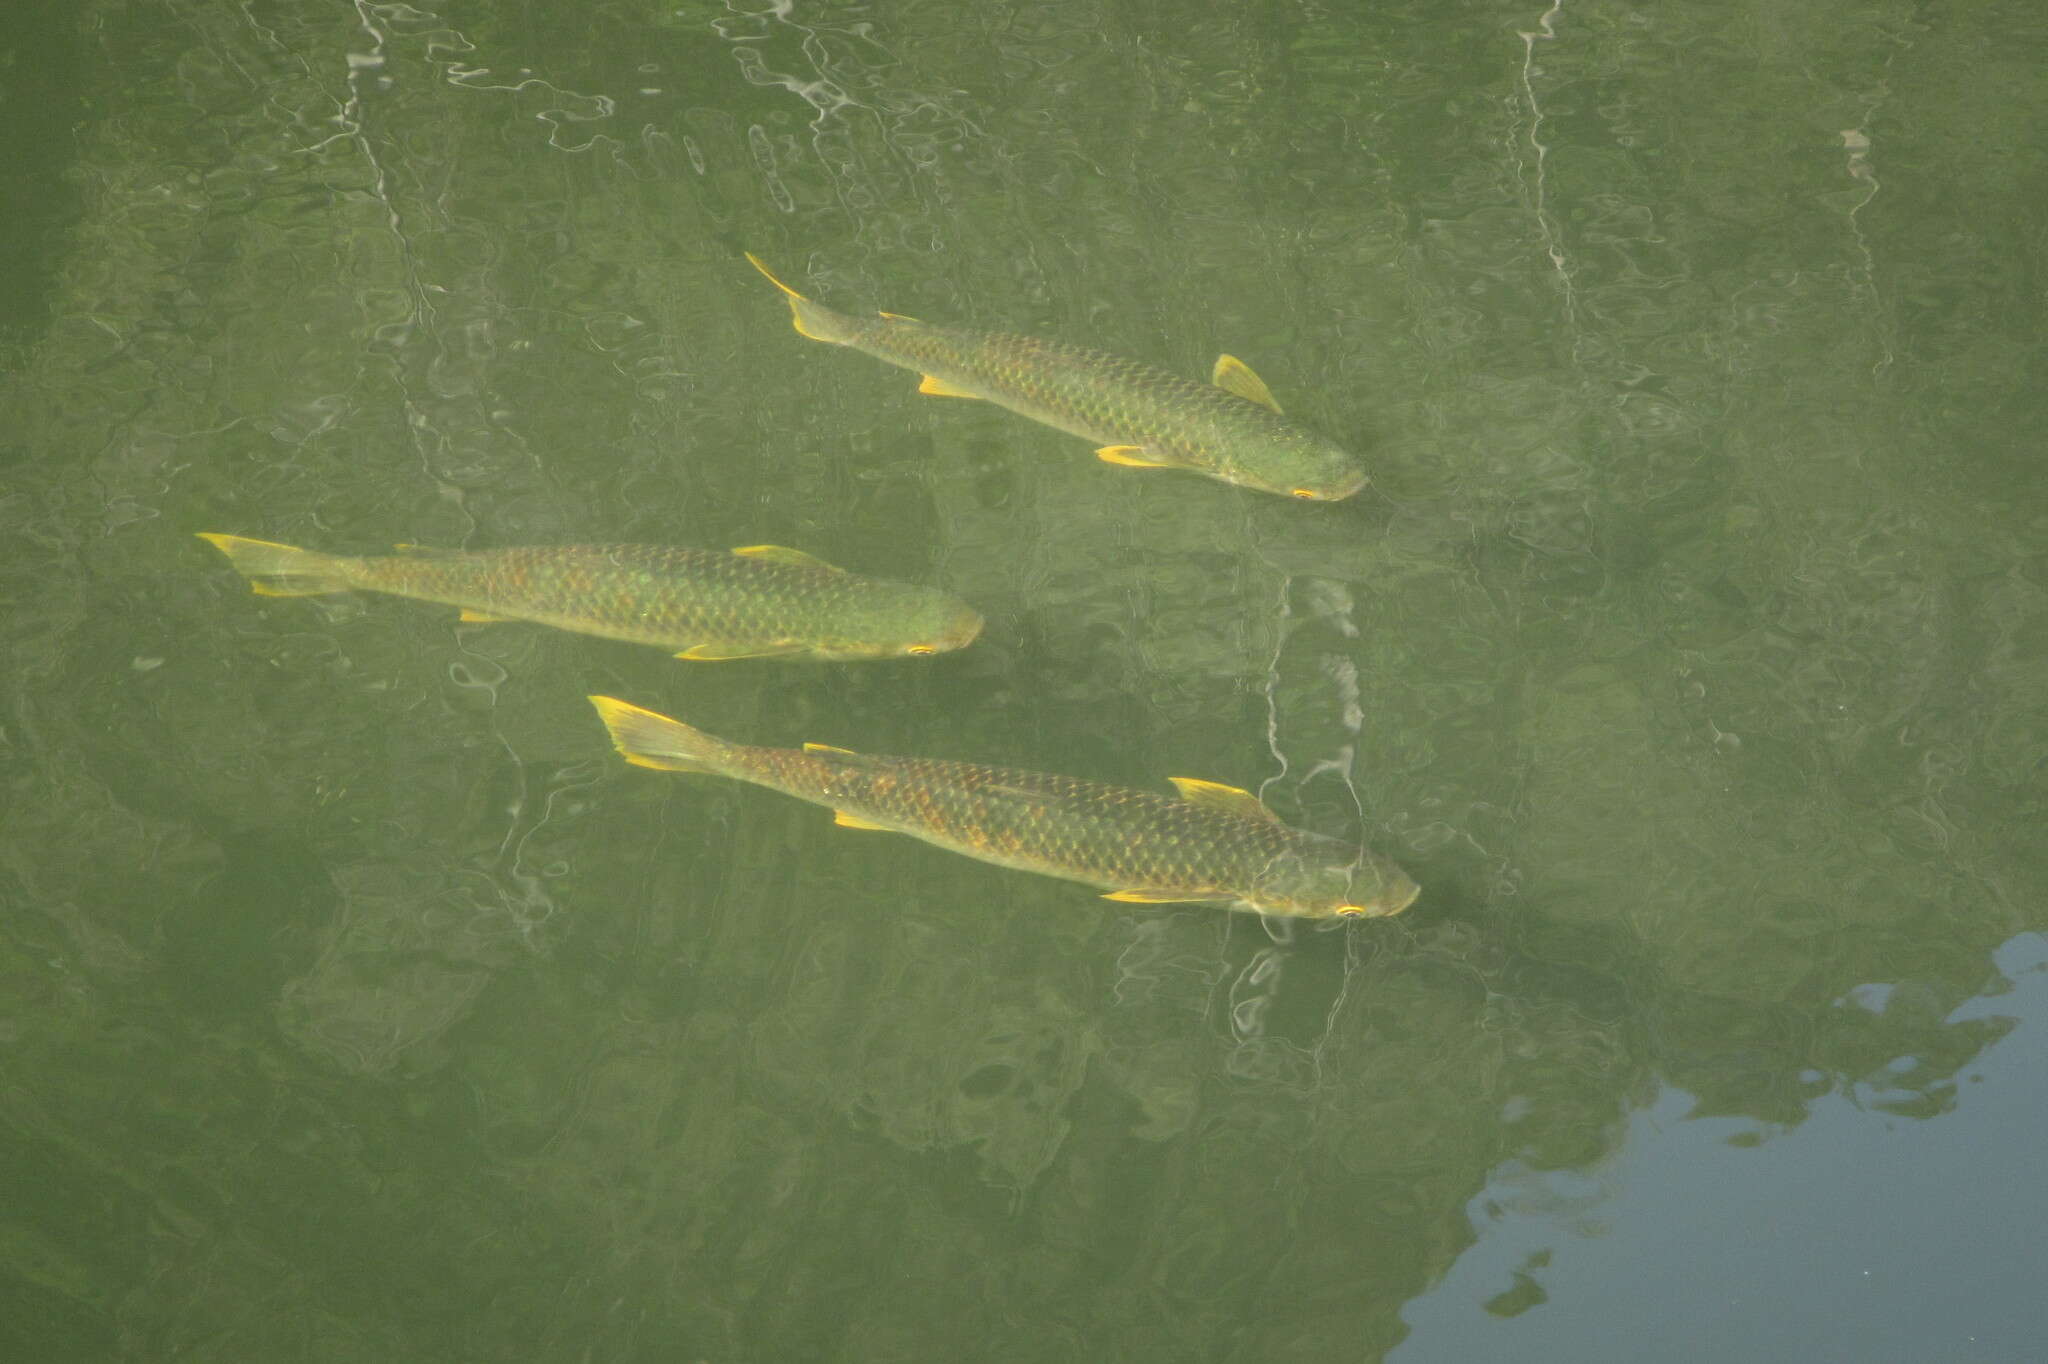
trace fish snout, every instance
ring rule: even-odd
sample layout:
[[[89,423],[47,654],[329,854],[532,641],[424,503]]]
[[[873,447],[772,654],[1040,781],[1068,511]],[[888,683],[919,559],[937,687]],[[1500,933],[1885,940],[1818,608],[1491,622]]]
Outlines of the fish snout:
[[[964,648],[979,636],[986,622],[980,613],[963,604],[931,635],[907,644],[902,651],[908,656],[923,657]]]
[[[1371,894],[1357,897],[1353,902],[1338,906],[1335,911],[1337,917],[1390,917],[1400,914],[1413,904],[1420,894],[1421,886],[1400,869],[1387,863],[1378,878],[1380,884]]]
[[[1332,502],[1348,499],[1363,489],[1370,480],[1362,470],[1351,469],[1329,478],[1292,487],[1288,490],[1291,496],[1303,500]]]

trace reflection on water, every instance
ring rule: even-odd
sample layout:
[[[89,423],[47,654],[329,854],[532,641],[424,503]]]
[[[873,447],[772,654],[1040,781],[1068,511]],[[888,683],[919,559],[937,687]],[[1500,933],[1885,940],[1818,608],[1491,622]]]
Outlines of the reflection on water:
[[[1999,1039],[1976,1053],[1964,1078],[1972,1094],[1939,1125],[1897,1123],[1885,1115],[1918,1110],[1920,1097],[1891,1083],[1922,1065],[1912,1053],[1896,1054],[1848,1092],[1816,1098],[1796,1128],[1698,1116],[1698,1097],[1668,1088],[1635,1114],[1616,1156],[1588,1174],[1499,1168],[1467,1210],[1484,1235],[1440,1285],[1403,1311],[1415,1333],[1393,1359],[1483,1357],[1509,1347],[1534,1354],[1621,1361],[1642,1358],[1644,1340],[1679,1342],[1694,1356],[2026,1357],[2043,1319],[2033,1288],[2032,1219],[2014,1215],[2013,1194],[2032,1184],[2031,1154],[2010,1139],[2048,1102],[2048,1081],[2036,1059],[2048,1014],[2048,937],[2018,934],[1994,954],[2002,979],[1951,1013],[1950,1022],[1979,1025]],[[1973,1266],[1970,1275],[1940,1284],[1945,1311],[1927,1312],[1922,1278],[1931,1259]],[[1843,1010],[1883,1015],[1899,991],[1872,984],[1839,1001]],[[1958,1148],[1972,1152],[1969,1176],[1960,1179],[1951,1162]]]
[[[75,72],[27,165],[48,215],[8,222],[7,297],[41,299],[4,333],[0,915],[0,1143],[21,1187],[3,1240],[21,1358],[1372,1358],[1599,1352],[1587,1303],[1679,1322],[1771,1290],[1776,1345],[1842,1322],[1839,1266],[1860,1249],[1887,1306],[2004,1341],[2026,1311],[2001,1227],[2039,1220],[2026,1183],[1981,1206],[1960,1171],[2018,1168],[2028,993],[2017,951],[2041,931],[2040,778],[2048,752],[2048,576],[2041,572],[2034,202],[2006,134],[2048,116],[2037,64],[1989,19],[1822,5],[1755,24],[1714,7],[1635,14],[1532,4],[1506,24],[1422,6],[1370,15],[1096,4],[706,7],[507,17],[389,5],[175,3],[21,28],[24,71]],[[962,758],[1154,787],[1179,774],[1256,790],[1296,826],[1363,840],[1414,870],[1425,894],[1404,917],[1313,932],[1193,907],[1125,911],[1076,888],[833,827],[826,813],[747,788],[624,779],[583,697],[620,694],[744,739]],[[252,600],[190,535],[217,526],[348,551],[574,541],[785,545],[959,594],[989,622],[959,654],[862,666],[682,665],[604,640],[463,626],[424,607]],[[1079,442],[802,342],[739,252],[799,267],[824,296],[1086,343],[1199,377],[1227,350],[1371,464],[1371,491],[1322,507],[1099,463]],[[1700,1275],[1663,1275],[1654,1249],[1763,1236],[1728,1206],[1772,1208],[1770,1255],[1700,1253]]]

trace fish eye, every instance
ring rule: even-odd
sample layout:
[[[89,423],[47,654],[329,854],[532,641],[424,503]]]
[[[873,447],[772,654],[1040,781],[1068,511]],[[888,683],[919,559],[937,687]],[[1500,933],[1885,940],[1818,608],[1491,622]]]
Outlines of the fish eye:
[[[1351,917],[1364,915],[1368,913],[1367,907],[1357,905],[1345,904],[1336,907],[1334,913],[1340,916]]]
[[[922,644],[908,646],[906,653],[913,656],[926,656],[934,654],[936,650],[934,646]]]
[[[1302,488],[1291,489],[1291,495],[1298,498],[1308,500],[1313,500],[1317,498],[1316,492],[1310,489]]]

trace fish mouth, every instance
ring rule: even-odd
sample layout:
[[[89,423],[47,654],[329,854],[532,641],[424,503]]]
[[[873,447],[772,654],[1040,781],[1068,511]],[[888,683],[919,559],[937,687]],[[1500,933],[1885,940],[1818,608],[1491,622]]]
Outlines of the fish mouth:
[[[970,612],[929,637],[902,645],[898,652],[905,656],[924,657],[964,648],[978,637],[986,623],[980,613]]]
[[[1264,491],[1310,502],[1334,502],[1350,498],[1364,488],[1370,480],[1363,471],[1345,470],[1335,476],[1326,478],[1309,477],[1290,480],[1245,476],[1227,479]]]
[[[1387,917],[1397,915],[1409,908],[1420,896],[1421,886],[1411,880],[1407,885],[1398,891],[1380,898],[1380,916]]]
[[[1378,893],[1363,898],[1360,902],[1339,905],[1331,912],[1337,918],[1375,918],[1396,916],[1406,910],[1420,897],[1421,886],[1411,878],[1397,872],[1400,883]]]
[[[1360,492],[1369,482],[1368,476],[1362,472],[1356,472],[1339,481],[1323,484],[1314,484],[1290,488],[1288,492],[1292,496],[1304,500],[1330,502],[1345,500]]]

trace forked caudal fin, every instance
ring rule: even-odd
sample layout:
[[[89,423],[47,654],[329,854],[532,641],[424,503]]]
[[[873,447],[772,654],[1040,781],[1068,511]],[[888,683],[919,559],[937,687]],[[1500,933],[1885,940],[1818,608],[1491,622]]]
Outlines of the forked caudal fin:
[[[672,772],[722,774],[727,770],[724,760],[725,742],[673,719],[611,697],[594,695],[588,697],[604,722],[616,749],[632,764]]]
[[[744,252],[746,259],[785,296],[790,306],[795,330],[806,338],[829,343],[842,344],[843,322],[841,315],[805,297],[781,281],[760,258]]]
[[[201,532],[195,533],[226,555],[235,569],[250,581],[252,590],[259,595],[282,596],[313,595],[349,591],[354,585],[347,573],[351,561],[278,543],[225,534]]]

